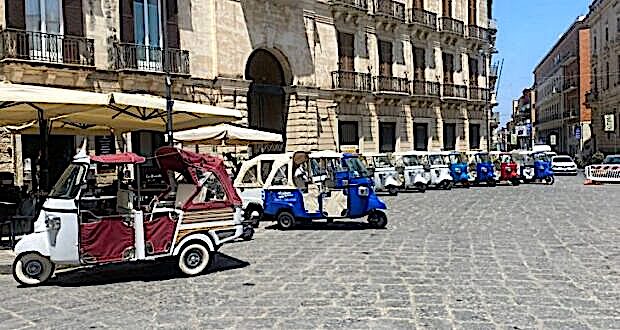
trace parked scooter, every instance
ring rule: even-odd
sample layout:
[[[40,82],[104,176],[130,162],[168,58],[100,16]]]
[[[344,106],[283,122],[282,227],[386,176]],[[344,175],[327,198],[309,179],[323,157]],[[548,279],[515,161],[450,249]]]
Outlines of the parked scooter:
[[[464,187],[469,188],[470,184],[469,180],[468,167],[465,154],[461,152],[455,151],[451,151],[447,153],[448,157],[451,175],[453,179],[454,184],[460,184]]]
[[[471,151],[467,153],[469,157],[470,163],[470,177],[472,181],[476,184],[486,183],[487,185],[492,187],[496,185],[496,179],[494,171],[494,167],[488,152],[480,151]]]

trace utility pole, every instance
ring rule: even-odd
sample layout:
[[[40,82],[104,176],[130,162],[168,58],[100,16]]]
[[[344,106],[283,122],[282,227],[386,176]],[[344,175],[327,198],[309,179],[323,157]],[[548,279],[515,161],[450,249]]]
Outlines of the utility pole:
[[[174,102],[172,98],[172,82],[170,72],[170,63],[168,45],[168,34],[167,21],[168,17],[167,4],[167,0],[162,0],[162,15],[161,19],[162,29],[162,63],[165,75],[165,82],[166,110],[166,129],[168,142],[170,146],[174,146],[173,135],[173,117],[172,115]]]

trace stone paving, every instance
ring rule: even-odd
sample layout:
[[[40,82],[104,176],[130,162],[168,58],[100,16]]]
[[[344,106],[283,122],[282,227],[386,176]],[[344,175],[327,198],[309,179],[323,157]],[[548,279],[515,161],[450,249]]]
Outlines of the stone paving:
[[[48,286],[36,288],[19,288],[10,276],[0,276],[0,328],[126,328],[137,329],[158,327],[174,329],[190,328],[289,329],[329,328],[392,329],[428,328],[437,329],[575,329],[588,328],[611,329],[620,327],[620,186],[582,186],[583,178],[559,177],[555,186],[531,185],[429,191],[425,194],[413,193],[385,198],[391,208],[389,214],[390,224],[386,230],[373,230],[361,223],[318,224],[312,227],[286,232],[262,226],[253,240],[224,246],[210,274],[185,279],[172,271],[173,263],[119,265],[63,271]]]

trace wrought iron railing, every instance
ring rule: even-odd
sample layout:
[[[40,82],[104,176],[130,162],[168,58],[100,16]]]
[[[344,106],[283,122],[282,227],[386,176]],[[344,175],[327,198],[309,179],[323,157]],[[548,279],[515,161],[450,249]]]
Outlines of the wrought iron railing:
[[[576,88],[577,87],[577,83],[576,79],[570,79],[565,81],[564,80],[563,88],[565,91],[572,88]]]
[[[468,28],[468,37],[474,39],[490,42],[491,38],[491,36],[488,30],[479,26],[469,25]]]
[[[443,97],[460,98],[467,98],[467,86],[463,85],[447,84],[443,84]]]
[[[375,86],[374,87],[376,92],[388,92],[405,93],[409,94],[409,80],[406,78],[393,77],[381,76],[375,76],[374,79]]]
[[[420,80],[413,80],[412,83],[412,95],[417,96],[434,96],[439,97],[440,93],[440,83]]]
[[[163,50],[159,47],[154,47],[143,45],[124,43],[115,43],[116,57],[115,64],[116,70],[132,70],[143,71],[164,72],[163,59]],[[178,74],[190,74],[189,51],[177,49],[167,49],[167,56],[168,72]]]
[[[448,17],[441,17],[439,22],[441,23],[439,25],[440,31],[447,32],[455,33],[457,34],[464,35],[464,22]]]
[[[370,92],[371,90],[372,80],[371,75],[367,73],[363,73],[348,71],[344,71],[335,71],[331,73],[332,79],[332,89],[340,89],[356,91],[365,92]]]
[[[490,66],[490,71],[489,73],[490,77],[498,77],[499,65],[499,63],[495,63]]]
[[[473,86],[472,85],[469,89],[469,96],[471,100],[486,101],[490,100],[489,99],[489,90],[485,88]]]
[[[392,0],[375,0],[375,15],[381,15],[396,19],[404,22],[405,20],[406,9],[404,3],[399,2]]]
[[[409,10],[409,23],[415,23],[420,24],[435,30],[437,29],[437,16],[435,13],[421,9],[413,8]]]
[[[331,5],[342,5],[355,8],[360,10],[364,10],[367,11],[368,9],[368,0],[330,0],[329,3]]]
[[[80,65],[89,66],[94,66],[94,40],[82,37],[46,33],[14,29],[5,29],[0,32],[0,59],[16,59],[36,61],[51,63]]]

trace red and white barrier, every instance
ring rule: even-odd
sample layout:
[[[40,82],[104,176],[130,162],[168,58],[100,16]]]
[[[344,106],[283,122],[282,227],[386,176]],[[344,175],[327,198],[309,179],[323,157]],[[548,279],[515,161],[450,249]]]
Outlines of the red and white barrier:
[[[620,182],[620,165],[591,165],[586,167],[585,172],[586,179],[595,182]]]

